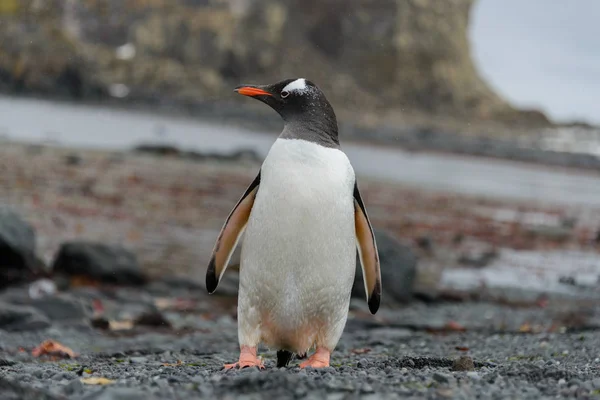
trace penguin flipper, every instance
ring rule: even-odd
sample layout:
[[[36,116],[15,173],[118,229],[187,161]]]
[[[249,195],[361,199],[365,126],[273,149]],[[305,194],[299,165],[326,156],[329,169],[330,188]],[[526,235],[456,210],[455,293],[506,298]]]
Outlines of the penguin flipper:
[[[206,287],[209,293],[213,293],[216,290],[220,280],[227,267],[232,255],[245,228],[249,218],[260,182],[261,175],[260,170],[257,176],[247,189],[227,218],[221,230],[215,245],[213,251],[206,274]]]
[[[355,180],[354,189],[355,227],[358,253],[360,259],[369,309],[372,314],[375,314],[379,308],[382,289],[381,281],[380,262],[374,233],[358,188],[357,182]]]

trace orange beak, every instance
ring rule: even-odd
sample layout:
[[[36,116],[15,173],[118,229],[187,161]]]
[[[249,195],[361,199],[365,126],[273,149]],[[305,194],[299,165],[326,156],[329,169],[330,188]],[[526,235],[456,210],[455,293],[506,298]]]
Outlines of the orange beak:
[[[236,92],[242,95],[254,97],[254,96],[258,96],[263,95],[272,96],[272,94],[259,88],[247,86],[243,86],[235,89]]]

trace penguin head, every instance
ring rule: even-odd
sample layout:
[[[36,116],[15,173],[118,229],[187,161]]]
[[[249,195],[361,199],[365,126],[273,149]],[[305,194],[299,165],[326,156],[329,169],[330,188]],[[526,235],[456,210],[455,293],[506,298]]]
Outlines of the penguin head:
[[[299,132],[304,130],[316,133],[320,132],[328,137],[333,138],[337,144],[337,122],[335,112],[323,92],[312,81],[302,78],[293,78],[266,85],[243,85],[235,88],[235,92],[254,98],[268,105],[280,115],[286,124]]]

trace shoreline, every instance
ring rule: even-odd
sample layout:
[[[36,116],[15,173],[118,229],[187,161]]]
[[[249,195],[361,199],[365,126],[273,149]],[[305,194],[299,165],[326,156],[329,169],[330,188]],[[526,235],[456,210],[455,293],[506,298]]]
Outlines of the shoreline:
[[[536,165],[571,169],[577,171],[589,171],[594,173],[600,169],[600,158],[592,154],[544,149],[544,133],[530,130],[512,136],[505,131],[498,135],[479,133],[460,131],[423,126],[419,127],[415,123],[392,127],[384,122],[369,128],[339,117],[340,130],[344,142],[376,147],[394,148],[410,152],[463,156],[492,159]],[[267,134],[266,130],[278,131],[282,125],[276,115],[256,105],[239,103],[235,101],[188,102],[177,100],[128,99],[124,101],[104,98],[96,100],[73,101],[69,98],[59,96],[19,95],[0,93],[0,97],[8,99],[37,101],[58,104],[90,110],[99,110],[111,112],[134,113],[140,115],[150,115],[179,120],[184,122],[217,124],[234,129],[243,129],[253,133]],[[579,128],[597,134],[600,142],[600,128]],[[556,125],[549,130],[572,129],[561,125]],[[518,142],[529,142],[526,148]],[[465,127],[470,126],[470,122],[464,122]]]

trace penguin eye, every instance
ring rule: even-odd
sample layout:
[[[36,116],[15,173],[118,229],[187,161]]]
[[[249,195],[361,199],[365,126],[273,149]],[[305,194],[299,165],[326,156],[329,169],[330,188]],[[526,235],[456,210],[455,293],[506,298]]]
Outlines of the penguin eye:
[[[289,92],[287,91],[282,91],[281,93],[281,97],[283,98],[287,98],[289,96]]]

